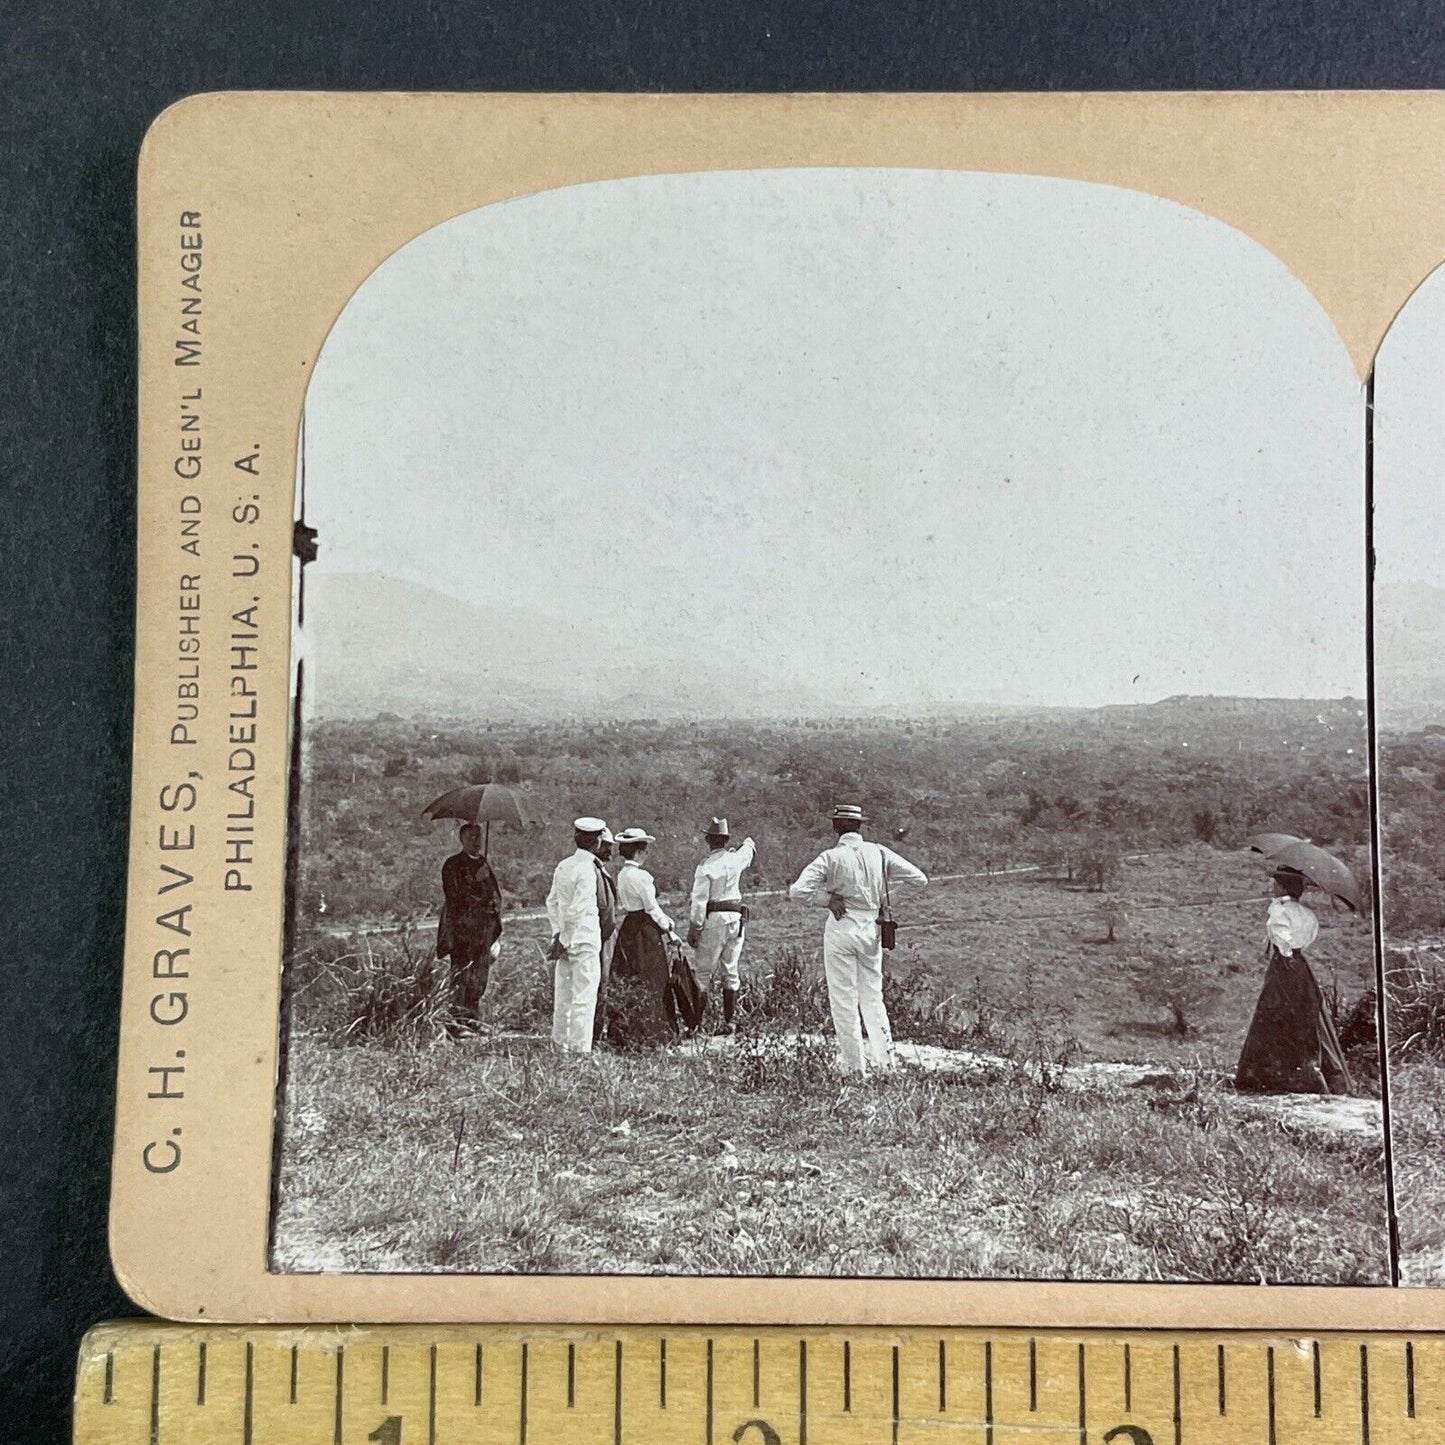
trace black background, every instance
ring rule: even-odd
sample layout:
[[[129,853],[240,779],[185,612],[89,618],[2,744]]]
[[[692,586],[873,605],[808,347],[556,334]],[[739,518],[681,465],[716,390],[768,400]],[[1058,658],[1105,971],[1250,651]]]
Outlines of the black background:
[[[168,103],[190,92],[229,88],[603,90],[966,90],[1431,87],[1445,82],[1445,9],[1420,0],[1192,4],[1158,0],[975,0],[953,6],[904,0],[818,5],[557,0],[555,4],[328,3],[18,0],[0,11],[0,369],[0,887],[4,1136],[0,1151],[0,1245],[6,1270],[0,1294],[0,1430],[13,1441],[65,1441],[74,1350],[95,1319],[133,1312],[108,1273],[105,1216],[122,934],[133,621],[134,435],[134,159],[147,124]]]

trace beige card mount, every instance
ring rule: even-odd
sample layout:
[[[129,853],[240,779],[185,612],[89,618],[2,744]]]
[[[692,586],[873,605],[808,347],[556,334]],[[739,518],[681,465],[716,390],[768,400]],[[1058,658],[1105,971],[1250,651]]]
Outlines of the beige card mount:
[[[179,1320],[587,1321],[1394,1328],[1445,1324],[1436,1293],[1391,1285],[1399,1275],[1387,1067],[1380,1078],[1377,939],[1367,917],[1315,895],[1309,957],[1331,1002],[1352,1078],[1331,1096],[1240,1094],[1228,1085],[1260,991],[1268,877],[1244,840],[1269,827],[1326,845],[1366,887],[1374,872],[1369,770],[1368,377],[1392,318],[1445,256],[1445,98],[1432,94],[660,96],[229,94],[188,98],[155,121],[139,160],[139,536],[134,791],[111,1239],[118,1276],[139,1304]],[[704,825],[721,814],[753,837],[737,1034],[719,1031],[729,963],[713,951],[713,1014],[694,1038],[609,1047],[575,1058],[550,1047],[554,990],[587,988],[553,971],[544,902],[579,813],[646,829],[659,906],[685,932]],[[872,1020],[867,939],[854,963],[823,913],[786,897],[843,803],[861,803],[877,838],[931,876],[903,899],[886,992],[901,1069],[859,1081],[837,1076],[830,1019]],[[522,806],[480,816],[505,907],[491,980],[435,957],[442,864],[456,836],[421,812],[447,786],[477,783]]]

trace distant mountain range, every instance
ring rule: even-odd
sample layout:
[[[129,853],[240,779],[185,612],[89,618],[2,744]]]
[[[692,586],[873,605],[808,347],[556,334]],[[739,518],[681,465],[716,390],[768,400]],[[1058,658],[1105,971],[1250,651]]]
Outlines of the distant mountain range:
[[[712,638],[692,657],[658,643],[621,654],[607,628],[590,624],[580,592],[574,619],[564,621],[519,609],[482,609],[410,582],[378,575],[316,572],[307,576],[305,634],[307,711],[321,717],[369,717],[383,711],[520,721],[588,717],[763,716],[822,713],[822,702],[806,690],[760,674],[742,659],[728,656]]]
[[[774,673],[740,655],[728,656],[713,638],[695,655],[661,641],[620,654],[612,637],[590,626],[580,595],[575,619],[563,620],[520,609],[482,609],[417,584],[380,575],[314,572],[307,576],[306,639],[308,711],[315,716],[358,719],[384,712],[543,722],[570,717],[612,718],[829,717],[849,710],[788,680],[784,663]],[[1382,723],[1404,726],[1445,718],[1445,590],[1418,584],[1378,588],[1376,603],[1376,665]],[[1186,727],[1202,716],[1256,706],[1256,700],[1179,698],[1146,705],[1121,705],[1092,711],[1116,724],[1126,723],[1131,707],[1147,706],[1155,719],[1175,709]],[[964,716],[1023,714],[1050,709],[983,700],[929,711]],[[925,710],[904,703],[868,711],[903,717]],[[1310,701],[1281,700],[1280,711],[1304,715],[1316,706]]]

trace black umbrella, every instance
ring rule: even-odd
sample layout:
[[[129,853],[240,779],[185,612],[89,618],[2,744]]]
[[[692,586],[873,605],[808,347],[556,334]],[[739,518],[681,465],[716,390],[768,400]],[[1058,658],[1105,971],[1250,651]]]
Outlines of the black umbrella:
[[[1249,840],[1252,849],[1263,854],[1272,866],[1291,869],[1303,875],[1309,883],[1339,898],[1357,912],[1362,910],[1363,896],[1358,883],[1349,867],[1333,855],[1309,841],[1283,834],[1265,834]],[[1262,846],[1267,840],[1271,840],[1270,846]]]
[[[520,826],[542,823],[542,819],[532,810],[526,794],[502,785],[490,782],[457,787],[439,796],[422,811],[430,820],[455,819],[482,825],[486,828],[485,849],[489,850],[489,835],[491,822],[510,823]]]

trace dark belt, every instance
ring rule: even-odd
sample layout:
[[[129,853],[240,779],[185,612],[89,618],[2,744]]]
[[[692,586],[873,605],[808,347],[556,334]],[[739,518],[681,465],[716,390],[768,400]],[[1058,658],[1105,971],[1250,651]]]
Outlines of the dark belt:
[[[706,905],[706,914],[723,913],[735,913],[740,914],[746,911],[741,900],[709,900]]]

